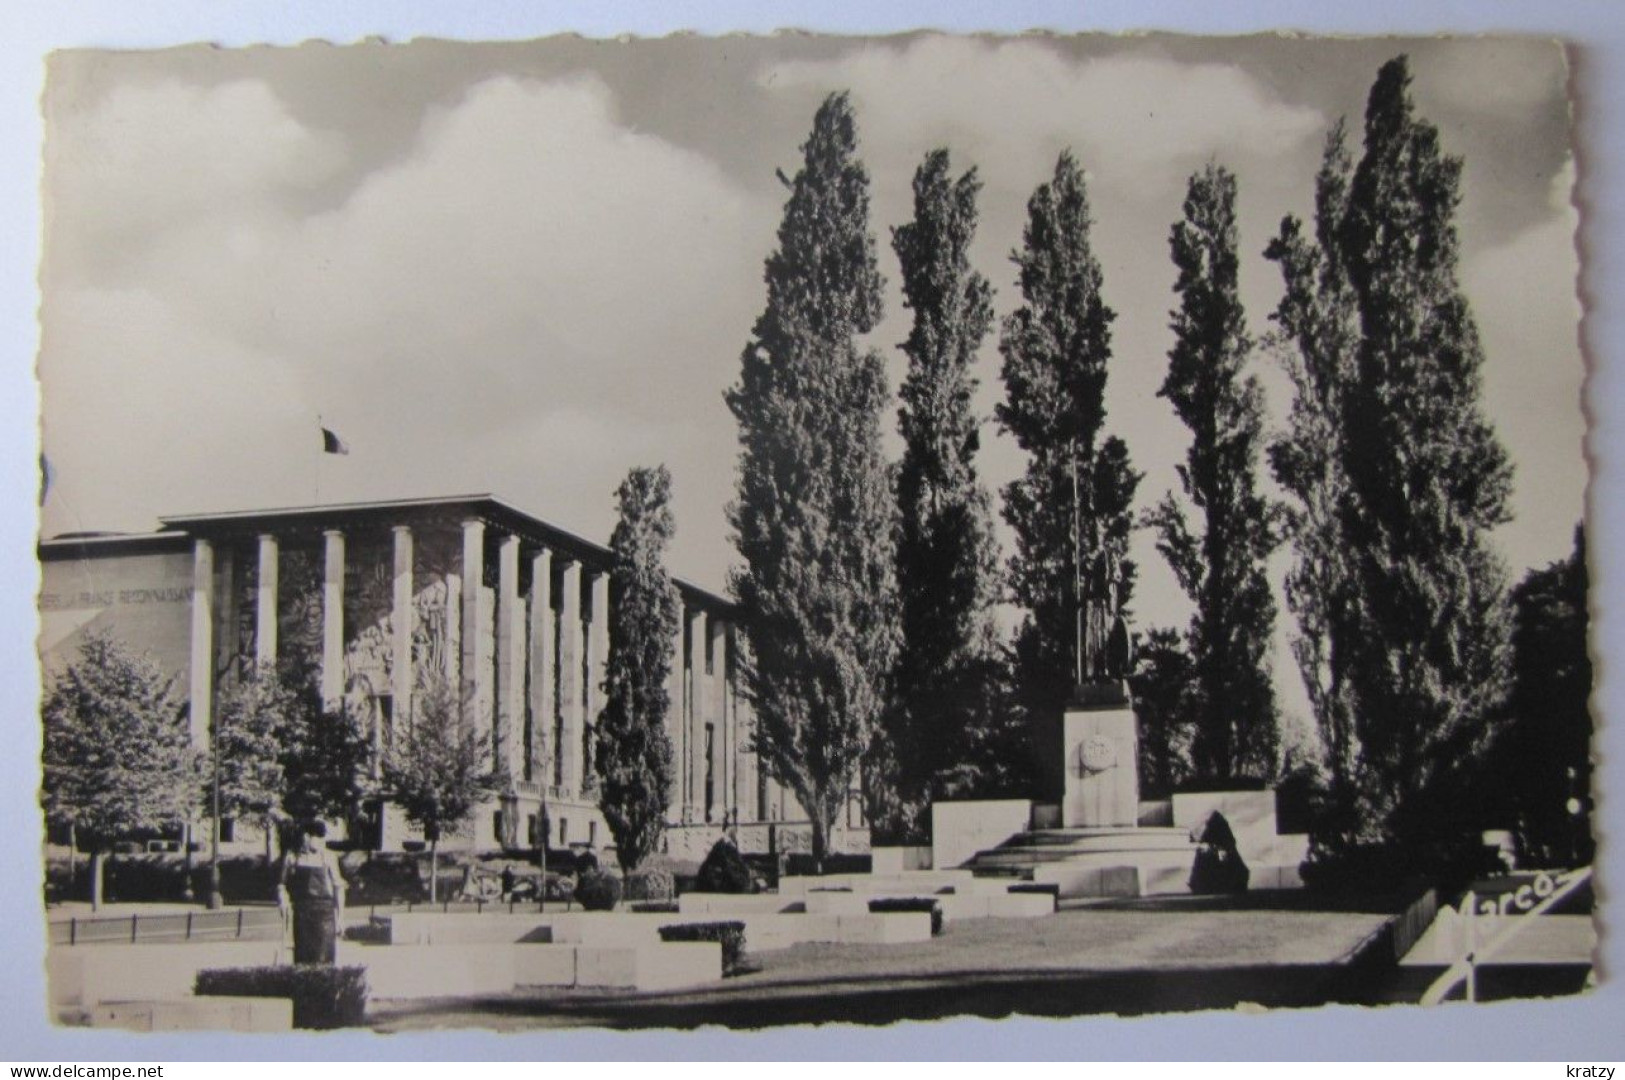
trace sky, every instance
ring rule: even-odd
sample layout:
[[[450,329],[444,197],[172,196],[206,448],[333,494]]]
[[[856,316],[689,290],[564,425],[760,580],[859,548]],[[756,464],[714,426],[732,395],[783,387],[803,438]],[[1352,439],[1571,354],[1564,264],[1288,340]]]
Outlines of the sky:
[[[1280,291],[1278,271],[1260,254],[1284,214],[1308,215],[1323,137],[1340,115],[1348,117],[1356,151],[1366,92],[1383,60],[1408,52],[1418,106],[1464,163],[1461,276],[1485,341],[1484,406],[1517,466],[1511,521],[1495,537],[1514,577],[1567,555],[1586,492],[1567,72],[1561,48],[1536,39],[1351,40],[1081,36],[847,38],[784,36],[608,41],[563,38],[485,45],[454,43],[56,53],[47,73],[40,377],[44,449],[53,473],[40,531],[148,530],[165,514],[489,491],[546,520],[601,541],[613,525],[613,489],[631,466],[664,462],[673,470],[678,529],[670,564],[681,577],[720,590],[733,557],[723,510],[734,484],[737,432],[722,400],[766,293],[760,277],[786,196],[774,170],[794,174],[816,104],[831,90],[850,90],[873,183],[872,220],[887,281],[886,317],[869,338],[901,381],[908,324],[888,231],[911,216],[910,177],[925,152],[940,145],[984,180],[973,262],[992,284],[1001,318],[1019,302],[1009,253],[1019,244],[1027,199],[1069,147],[1088,172],[1106,300],[1116,311],[1106,427],[1127,441],[1147,508],[1172,487],[1190,436],[1156,392],[1166,371],[1174,276],[1167,240],[1189,173],[1215,160],[1238,174],[1243,290],[1251,331],[1262,338]],[[1020,474],[1023,455],[990,419],[1000,391],[996,332],[979,354],[977,407],[985,422],[981,474],[993,490]],[[1146,533],[1139,535],[1138,626],[1184,624],[1191,610]],[[1277,426],[1290,400],[1278,367],[1263,348],[1252,358]],[[322,456],[317,417],[352,447],[347,457]]]

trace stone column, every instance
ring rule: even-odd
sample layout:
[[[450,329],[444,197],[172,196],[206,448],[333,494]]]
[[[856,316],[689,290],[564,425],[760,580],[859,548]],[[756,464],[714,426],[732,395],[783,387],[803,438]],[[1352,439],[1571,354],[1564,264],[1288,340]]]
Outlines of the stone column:
[[[189,722],[192,745],[200,750],[208,746],[211,732],[213,697],[213,639],[214,551],[210,541],[199,538],[194,541],[194,555],[189,670]]]
[[[561,734],[554,752],[557,756],[562,786],[569,792],[579,792],[581,772],[579,758],[582,707],[581,686],[582,625],[580,604],[581,592],[581,565],[573,560],[562,563],[559,640],[558,687],[561,721]]]
[[[696,611],[689,615],[689,635],[691,655],[689,687],[690,693],[689,722],[690,768],[690,785],[696,821],[710,820],[706,800],[705,781],[707,760],[706,751],[705,728],[708,718],[706,657],[708,637],[706,612]]]
[[[609,642],[609,576],[607,572],[598,572],[591,577],[591,619],[588,643],[588,681],[586,698],[588,703],[584,724],[586,731],[595,729],[605,702],[603,687],[607,674]],[[584,759],[583,766],[587,777],[593,773],[593,762]]]
[[[391,684],[392,710],[395,723],[405,724],[410,722],[415,680],[413,653],[416,613],[414,577],[414,537],[410,527],[402,525],[393,527],[392,613],[391,618],[392,639]]]
[[[240,597],[236,584],[236,566],[235,547],[227,542],[216,551],[216,602],[219,615],[214,643],[216,653],[215,672],[240,673],[238,650],[240,643]]]
[[[256,664],[260,666],[274,665],[278,657],[278,614],[279,552],[278,541],[272,534],[261,534],[258,539],[256,598]]]
[[[325,708],[332,710],[340,705],[344,691],[344,661],[345,653],[343,609],[345,568],[345,536],[340,530],[325,530],[324,535],[323,635],[321,694]]]
[[[712,709],[716,724],[715,757],[715,771],[718,808],[714,816],[718,821],[727,822],[738,804],[735,788],[737,772],[734,758],[735,742],[731,704],[729,699],[727,677],[728,644],[726,623],[713,619],[710,623],[712,670],[710,682],[710,696],[713,702]]]
[[[478,703],[482,700],[481,690],[486,680],[479,659],[479,646],[483,619],[482,588],[484,573],[484,523],[473,518],[462,522],[462,542],[459,664],[455,691],[462,705],[461,714],[466,722],[477,720]]]
[[[524,729],[523,658],[516,655],[524,636],[524,612],[518,593],[520,539],[510,534],[502,537],[498,551],[498,587],[496,636],[497,728],[505,738],[497,744],[498,765],[507,772],[510,787],[523,777],[523,758],[522,737]]]
[[[672,800],[668,820],[687,822],[692,820],[692,800],[688,789],[689,771],[687,763],[687,744],[685,658],[686,622],[679,602],[668,682],[668,699],[667,731],[672,747],[673,773]]]
[[[544,548],[532,556],[532,584],[529,613],[530,625],[530,708],[532,720],[532,745],[526,749],[545,774],[548,755],[543,751],[551,737],[555,713],[554,627],[551,590],[552,553]],[[531,778],[544,785],[551,783],[551,776],[544,775]]]

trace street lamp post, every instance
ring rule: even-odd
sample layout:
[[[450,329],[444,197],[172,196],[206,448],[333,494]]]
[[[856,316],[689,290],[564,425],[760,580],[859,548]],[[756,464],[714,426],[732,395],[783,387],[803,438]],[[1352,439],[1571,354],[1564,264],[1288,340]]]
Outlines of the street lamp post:
[[[220,887],[219,854],[221,798],[217,729],[211,731],[211,848],[207,905],[210,910],[216,910],[224,905]]]

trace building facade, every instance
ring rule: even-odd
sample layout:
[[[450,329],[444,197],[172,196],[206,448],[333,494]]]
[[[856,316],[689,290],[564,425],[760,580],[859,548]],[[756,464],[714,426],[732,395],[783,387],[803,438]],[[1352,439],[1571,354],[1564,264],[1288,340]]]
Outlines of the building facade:
[[[151,534],[77,535],[42,541],[41,650],[46,679],[71,661],[84,634],[104,630],[151,656],[184,690],[193,740],[205,747],[220,690],[262,666],[294,656],[314,666],[325,705],[357,717],[372,743],[374,770],[429,678],[460,687],[489,743],[492,767],[508,778],[506,790],[475,815],[463,837],[442,839],[482,850],[587,847],[605,851],[614,843],[595,801],[594,726],[601,709],[613,595],[609,549],[536,519],[487,494],[169,517]],[[726,598],[679,580],[683,616],[673,647],[668,724],[674,771],[665,846],[676,859],[698,859],[727,831],[749,852],[806,848],[808,824],[794,796],[768,775],[751,741],[752,717],[738,684],[735,610]],[[388,850],[418,839],[386,794],[374,805],[367,843]],[[855,794],[831,838],[834,850],[867,850],[868,835]],[[235,828],[234,842],[258,843]]]

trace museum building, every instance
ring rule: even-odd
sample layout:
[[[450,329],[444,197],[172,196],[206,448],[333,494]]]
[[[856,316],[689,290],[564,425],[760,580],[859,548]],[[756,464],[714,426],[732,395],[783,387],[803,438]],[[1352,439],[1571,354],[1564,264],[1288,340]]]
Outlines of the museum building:
[[[430,677],[463,688],[508,787],[475,816],[461,842],[480,850],[536,848],[609,848],[613,842],[595,799],[594,722],[602,708],[612,595],[610,550],[524,513],[488,494],[164,517],[160,531],[142,534],[74,534],[41,541],[41,657],[47,680],[73,660],[86,633],[107,632],[156,661],[184,689],[193,741],[205,747],[219,691],[262,665],[296,654],[314,665],[328,707],[346,706],[372,740],[375,771],[394,732],[411,720],[414,696]],[[738,686],[735,610],[726,597],[678,580],[683,612],[674,644],[668,723],[675,772],[664,844],[673,857],[697,860],[727,830],[747,852],[806,847],[807,819],[793,795],[768,775],[750,741],[751,711]],[[368,844],[386,850],[420,838],[386,798],[373,806]],[[830,838],[833,851],[868,850],[868,831],[855,793]],[[222,823],[233,844],[258,846],[260,837]]]

